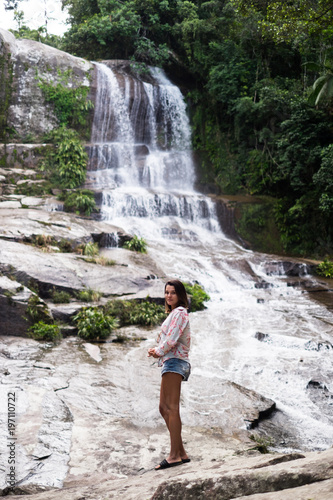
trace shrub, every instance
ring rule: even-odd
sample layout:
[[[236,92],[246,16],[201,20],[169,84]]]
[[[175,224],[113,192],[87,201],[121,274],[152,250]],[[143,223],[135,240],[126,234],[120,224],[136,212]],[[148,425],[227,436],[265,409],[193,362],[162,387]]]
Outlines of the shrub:
[[[28,315],[34,323],[41,321],[47,322],[49,325],[53,320],[48,310],[46,305],[40,298],[37,294],[32,294],[28,300],[27,313]]]
[[[99,248],[97,243],[93,243],[91,242],[86,244],[85,244],[83,248],[83,255],[93,257],[99,254]]]
[[[86,126],[89,110],[93,108],[93,102],[87,98],[89,91],[89,87],[85,86],[76,86],[71,85],[75,78],[71,69],[68,70],[63,72],[59,70],[58,71],[59,80],[57,84],[51,83],[44,79],[40,78],[38,85],[41,89],[45,97],[45,101],[52,103],[56,114],[60,124],[75,127]]]
[[[205,309],[205,307],[204,302],[210,300],[210,296],[204,291],[202,287],[198,284],[191,285],[187,283],[184,284],[187,293],[190,297],[191,304],[190,308],[192,312]]]
[[[265,454],[269,453],[269,449],[268,448],[273,445],[273,441],[271,437],[267,436],[268,437],[263,437],[261,436],[252,434],[249,438],[257,444],[250,450],[256,450],[263,454]]]
[[[58,291],[54,290],[52,294],[52,299],[54,303],[69,303],[71,298],[71,296],[68,292],[62,291]]]
[[[51,177],[52,182],[66,188],[73,189],[84,183],[86,176],[86,170],[88,157],[76,131],[63,126],[52,131],[47,139],[54,143],[55,147],[49,150],[45,159],[40,168],[49,172]]]
[[[64,192],[59,195],[58,199],[64,202],[64,207],[65,211],[72,212],[79,214],[91,215],[92,212],[97,209],[93,192],[87,189],[83,189],[72,192]]]
[[[165,314],[164,307],[160,305],[148,301],[142,302],[131,301],[113,300],[107,303],[105,307],[107,313],[117,317],[121,326],[136,324],[148,326],[160,324],[165,318]]]
[[[47,246],[52,244],[53,240],[52,236],[43,234],[32,235],[32,240],[33,240],[35,245],[39,247],[47,247]]]
[[[95,302],[99,301],[102,296],[102,293],[98,291],[91,289],[86,289],[88,290],[83,290],[77,293],[77,298],[82,301],[85,302]]]
[[[113,317],[109,315],[104,313],[103,310],[96,307],[84,308],[73,318],[78,328],[78,336],[85,339],[96,340],[101,340],[106,338],[110,335],[111,331],[118,327],[118,321]]]
[[[15,194],[20,194],[28,196],[42,196],[46,194],[52,194],[52,188],[51,183],[45,180],[43,182],[39,183],[31,183],[27,182],[16,186],[15,190]]]
[[[73,252],[73,250],[72,243],[69,241],[63,238],[61,238],[60,242],[57,243],[58,246],[61,252],[65,253],[69,253]]]
[[[61,339],[62,337],[59,327],[55,324],[47,324],[41,321],[33,325],[28,329],[27,334],[30,338],[37,340],[41,340],[50,341],[54,342]]]
[[[116,261],[113,259],[109,259],[103,256],[96,258],[96,263],[103,266],[112,266],[116,265]]]
[[[323,262],[318,265],[316,269],[316,273],[321,276],[328,278],[333,278],[333,262],[327,259],[326,258]]]
[[[124,248],[132,251],[136,251],[142,253],[146,253],[147,251],[147,245],[146,241],[142,238],[140,238],[136,235],[134,235],[132,239],[125,242],[123,246]]]

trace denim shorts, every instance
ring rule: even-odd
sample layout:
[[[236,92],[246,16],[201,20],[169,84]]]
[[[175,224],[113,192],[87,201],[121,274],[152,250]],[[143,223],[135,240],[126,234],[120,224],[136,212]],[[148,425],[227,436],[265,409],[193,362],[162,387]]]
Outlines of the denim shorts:
[[[164,373],[171,372],[180,374],[183,378],[183,381],[187,381],[190,375],[191,371],[191,367],[190,363],[184,360],[177,358],[171,358],[167,360],[163,363],[163,364],[161,372],[162,377]]]

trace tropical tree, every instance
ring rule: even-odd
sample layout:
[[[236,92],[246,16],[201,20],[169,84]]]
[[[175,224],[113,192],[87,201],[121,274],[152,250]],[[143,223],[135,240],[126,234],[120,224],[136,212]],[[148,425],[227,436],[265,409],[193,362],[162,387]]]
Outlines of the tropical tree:
[[[329,63],[325,63],[322,67],[315,63],[307,63],[306,65],[308,69],[314,71],[319,72],[324,69],[324,74],[323,74],[317,78],[313,85],[313,87],[308,100],[310,104],[316,106],[325,99],[327,103],[333,96],[333,66]]]

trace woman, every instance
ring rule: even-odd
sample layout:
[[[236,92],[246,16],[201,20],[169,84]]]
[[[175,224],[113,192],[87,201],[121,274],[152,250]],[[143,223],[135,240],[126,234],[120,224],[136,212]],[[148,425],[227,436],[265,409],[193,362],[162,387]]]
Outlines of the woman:
[[[190,461],[184,448],[181,435],[181,422],[179,409],[181,386],[181,382],[188,380],[190,373],[190,365],[188,358],[191,336],[187,308],[188,310],[188,299],[184,285],[178,280],[171,280],[166,283],[165,288],[165,308],[168,315],[167,319],[163,322],[158,339],[158,347],[148,349],[148,355],[158,359],[158,365],[162,367],[161,375],[162,375],[160,394],[160,404],[159,409],[161,414],[165,421],[170,434],[171,446],[169,456],[158,465],[154,470],[159,470],[183,464]]]

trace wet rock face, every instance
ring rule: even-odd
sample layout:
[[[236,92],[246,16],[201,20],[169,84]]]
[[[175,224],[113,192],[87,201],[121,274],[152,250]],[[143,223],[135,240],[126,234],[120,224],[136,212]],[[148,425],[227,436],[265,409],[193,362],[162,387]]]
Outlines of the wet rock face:
[[[42,207],[31,209],[17,208],[4,208],[5,204],[16,203],[21,206],[19,201],[7,201],[2,203],[0,214],[0,334],[24,336],[31,324],[27,315],[28,299],[34,294],[33,290],[37,290],[40,297],[48,300],[47,306],[52,317],[63,322],[71,324],[73,315],[86,304],[74,301],[75,293],[87,289],[98,290],[105,297],[105,301],[116,296],[126,296],[130,298],[144,299],[148,295],[154,299],[162,299],[163,284],[160,279],[150,279],[162,274],[148,255],[138,255],[122,248],[104,248],[114,246],[113,235],[119,243],[130,237],[118,228],[102,222],[84,219],[72,214],[45,211]],[[114,265],[104,266],[90,262],[76,250],[77,246],[97,242],[101,253],[105,252],[105,258],[112,261]],[[53,291],[65,291],[71,293],[73,301],[69,304],[52,304]],[[60,252],[60,246],[66,244],[69,248],[68,253]],[[38,245],[38,241],[51,241],[49,246]],[[23,202],[28,198],[24,197],[20,201]]]
[[[265,267],[266,274],[269,276],[280,275],[285,275],[289,277],[301,277],[312,273],[315,266],[312,266],[305,264],[297,262],[281,261],[273,261],[266,264]]]
[[[27,314],[28,300],[33,294],[33,292],[18,282],[5,276],[0,276],[0,328],[1,334],[21,336],[26,334],[26,330],[31,324],[29,317]]]
[[[132,335],[132,341],[122,345],[117,343],[90,344],[76,337],[68,337],[55,346],[25,338],[0,337],[0,356],[2,363],[0,391],[1,400],[5,400],[8,389],[14,387],[17,401],[20,466],[17,472],[17,484],[13,493],[23,495],[49,489],[47,498],[67,498],[67,488],[73,484],[82,489],[79,496],[71,490],[69,498],[109,498],[112,490],[115,498],[151,498],[158,486],[165,481],[168,471],[155,472],[151,470],[168,452],[169,441],[167,431],[158,412],[158,397],[161,372],[147,360],[147,347],[151,345],[158,330],[128,327],[123,331],[126,336]],[[254,467],[262,469],[284,461],[284,457],[265,458],[253,449],[253,442],[249,441],[244,426],[244,420],[254,423],[275,405],[272,401],[235,383],[226,381],[223,385],[217,382],[210,390],[221,393],[221,402],[233,406],[223,414],[223,431],[217,425],[222,406],[216,404],[216,413],[208,416],[205,408],[193,401],[189,404],[181,403],[184,426],[183,436],[192,461],[177,470],[177,475],[183,474],[182,480],[190,481],[195,480],[207,495],[206,481],[218,481],[234,468],[235,482],[239,483],[241,475],[255,475],[264,483],[264,473],[250,471]],[[139,481],[135,493],[121,492],[125,484],[129,486],[136,477]],[[248,459],[241,455],[251,448],[252,459],[256,457],[250,468]],[[0,494],[6,494],[6,482],[0,473]],[[192,385],[200,391],[199,377],[193,373]],[[88,483],[91,490],[88,495],[82,493]],[[232,458],[233,462],[223,467],[224,461]],[[4,412],[0,413],[0,425],[4,422]],[[185,485],[178,483],[180,495]],[[240,452],[237,458],[234,454],[236,448]],[[64,488],[57,492],[51,488]],[[172,498],[170,495],[156,498]],[[153,477],[146,482],[150,473]]]
[[[84,85],[90,87],[89,75],[93,68],[92,64],[80,58],[75,57],[59,50],[32,40],[16,40],[12,34],[0,28],[0,56],[6,61],[5,70],[2,80],[6,86],[9,95],[8,122],[7,126],[14,129],[20,138],[35,137],[40,137],[48,131],[57,126],[58,122],[51,105],[46,103],[41,89],[38,85],[39,81],[36,75],[52,83],[57,83],[60,78],[59,74],[69,70],[72,72],[68,80],[68,86]]]

